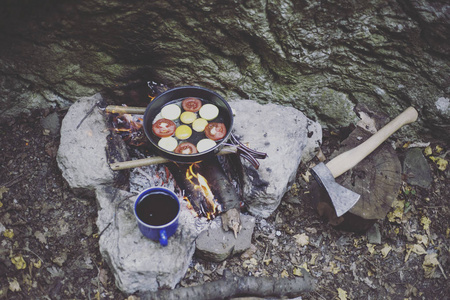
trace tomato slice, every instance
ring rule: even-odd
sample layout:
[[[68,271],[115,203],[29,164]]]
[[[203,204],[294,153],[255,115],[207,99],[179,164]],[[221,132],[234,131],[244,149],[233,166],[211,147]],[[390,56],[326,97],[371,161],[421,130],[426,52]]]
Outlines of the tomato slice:
[[[172,121],[168,119],[163,118],[158,120],[152,125],[152,129],[153,133],[159,137],[168,137],[174,134],[174,133],[176,129],[176,124]]]
[[[184,154],[191,154],[198,153],[196,146],[194,144],[187,142],[183,142],[178,145],[174,151],[175,153]]]
[[[224,138],[227,132],[227,131],[226,127],[224,123],[219,123],[213,122],[208,124],[207,124],[205,128],[205,135],[210,139],[216,141],[221,139]]]
[[[199,99],[194,97],[190,97],[185,99],[182,101],[182,106],[185,111],[195,112],[199,111],[202,105],[202,101]]]

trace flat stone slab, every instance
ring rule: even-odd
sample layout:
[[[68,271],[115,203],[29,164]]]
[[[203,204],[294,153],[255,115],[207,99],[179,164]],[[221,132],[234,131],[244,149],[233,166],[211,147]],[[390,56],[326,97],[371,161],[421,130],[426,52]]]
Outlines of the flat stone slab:
[[[268,154],[267,158],[260,161],[261,165],[257,171],[248,161],[241,159],[244,169],[244,201],[250,213],[254,215],[266,218],[276,210],[280,203],[283,196],[290,188],[295,179],[298,167],[302,159],[311,159],[315,149],[321,143],[322,137],[321,125],[310,120],[300,111],[295,108],[273,104],[263,104],[250,100],[237,100],[229,103],[235,115],[234,120],[233,132],[240,141],[247,144],[251,148]],[[303,153],[306,153],[304,158]]]
[[[222,222],[220,216],[212,221],[208,229],[203,231],[198,237],[196,241],[196,256],[209,261],[220,262],[236,254],[241,253],[248,249],[250,246],[256,219],[252,216],[240,214],[242,228],[236,238],[234,235],[233,231],[224,231],[222,227]]]
[[[103,185],[113,185],[119,173],[114,171],[109,167],[106,154],[107,142],[107,138],[110,132],[103,112],[94,106],[103,99],[100,94],[93,95],[95,96],[82,98],[73,104],[69,109],[62,122],[60,143],[57,155],[57,162],[64,178],[73,189],[79,189],[94,190],[96,186]],[[92,112],[88,115],[86,114],[93,108]]]
[[[432,178],[431,169],[429,165],[420,148],[412,148],[407,151],[403,164],[403,173],[407,175],[406,179],[409,184],[421,187],[426,189],[430,187],[433,179]]]
[[[138,292],[155,291],[160,288],[174,288],[185,274],[194,254],[195,248],[195,240],[200,232],[197,229],[194,216],[183,204],[179,219],[179,226],[176,233],[169,238],[167,247],[163,247],[158,243],[143,236],[139,230],[133,211],[133,205],[137,195],[132,193],[110,187],[99,187],[96,191],[96,195],[99,206],[97,225],[101,234],[99,241],[101,255],[108,261],[115,277],[116,284],[123,292],[131,294]]]

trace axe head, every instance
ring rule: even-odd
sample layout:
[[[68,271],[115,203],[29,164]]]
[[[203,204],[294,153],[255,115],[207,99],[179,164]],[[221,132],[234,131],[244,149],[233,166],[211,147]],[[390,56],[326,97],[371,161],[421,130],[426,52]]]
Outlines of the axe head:
[[[323,187],[327,192],[335,209],[337,216],[339,217],[345,213],[353,207],[359,199],[360,195],[336,183],[335,179],[332,174],[328,168],[324,163],[321,163],[312,168],[312,173],[319,185]]]

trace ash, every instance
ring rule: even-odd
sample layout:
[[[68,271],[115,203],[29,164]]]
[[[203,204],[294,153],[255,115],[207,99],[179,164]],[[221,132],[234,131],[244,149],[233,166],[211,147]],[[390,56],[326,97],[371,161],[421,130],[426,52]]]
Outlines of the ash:
[[[154,165],[144,166],[132,169],[130,173],[130,192],[134,193],[138,193],[150,187],[164,187],[174,191],[177,195],[181,196],[182,193],[176,185],[174,178],[165,165],[160,164]],[[133,160],[145,158],[145,155],[138,151],[134,151]]]

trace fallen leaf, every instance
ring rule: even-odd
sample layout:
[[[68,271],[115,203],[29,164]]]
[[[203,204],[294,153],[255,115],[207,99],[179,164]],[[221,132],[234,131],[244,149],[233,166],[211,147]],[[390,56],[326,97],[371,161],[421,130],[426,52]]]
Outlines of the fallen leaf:
[[[108,282],[108,278],[107,271],[105,269],[101,268],[100,267],[98,277],[103,286],[105,286],[106,287]]]
[[[21,254],[19,254],[12,257],[11,258],[12,263],[15,265],[18,270],[21,270],[26,268],[26,263]]]
[[[430,253],[432,254],[427,254],[424,259],[423,265],[424,273],[425,278],[430,278],[433,276],[437,266],[439,265],[439,263],[437,259],[437,253]]]
[[[315,265],[317,259],[319,255],[319,253],[313,253],[312,252],[311,257],[309,264],[311,265]]]
[[[424,151],[424,155],[426,156],[430,156],[432,153],[432,148],[429,146],[425,148]]]
[[[330,261],[329,266],[328,266],[324,268],[324,272],[328,272],[333,274],[337,274],[341,270],[336,264],[334,261]]]
[[[16,278],[10,279],[9,277],[8,279],[9,285],[9,289],[14,292],[21,291],[20,285]]]
[[[0,186],[0,199],[3,199],[3,194],[9,191],[9,188],[8,188],[4,186]]]
[[[448,161],[447,160],[440,157],[438,157],[430,156],[429,158],[437,165],[439,170],[444,171],[445,171],[448,165]]]
[[[368,251],[371,255],[372,254],[375,252],[375,245],[369,243],[365,244],[367,245]]]
[[[309,179],[311,175],[311,174],[308,169],[305,174],[301,174],[302,177],[305,182],[309,183]]]
[[[387,215],[389,222],[394,223],[398,223],[400,224],[403,217],[404,208],[405,204],[405,201],[395,199],[391,206],[395,209],[394,210],[389,212]]]
[[[36,268],[41,268],[42,264],[42,261],[40,259],[36,262],[33,262],[33,266]]]
[[[418,244],[423,244],[424,246],[428,246],[429,240],[427,236],[425,235],[415,234],[412,236],[414,236]]]
[[[289,274],[287,270],[283,270],[281,273],[281,278],[288,278],[289,276]]]
[[[435,150],[437,154],[443,153],[441,152],[445,149],[441,147],[442,146],[436,145]]]
[[[413,252],[419,255],[423,255],[427,253],[425,249],[420,245],[419,244],[415,244],[413,245],[406,245],[407,253],[405,257],[405,262],[408,260],[411,253],[412,252]]]
[[[293,271],[293,275],[301,277],[299,276],[303,276],[303,275],[300,268],[296,267],[294,267]]]
[[[12,239],[14,237],[14,233],[13,229],[6,229],[3,233],[3,235],[7,238]]]
[[[297,234],[293,236],[295,238],[295,242],[300,246],[305,246],[309,244],[309,237],[304,233],[300,234]]]
[[[47,243],[45,235],[41,232],[40,231],[36,231],[34,234],[34,235],[39,241],[40,242],[44,244],[46,244]]]
[[[429,227],[431,223],[431,221],[428,217],[424,216],[422,216],[420,222],[422,225],[424,230],[429,230]]]
[[[344,290],[340,288],[337,289],[338,293],[338,296],[340,300],[346,300],[347,298],[347,292]]]
[[[258,263],[256,259],[254,258],[250,258],[252,259],[246,260],[243,262],[243,267],[249,269],[251,269],[257,266]]]
[[[383,248],[382,250],[381,248],[381,253],[383,256],[383,258],[386,258],[389,253],[392,249],[392,247],[387,244],[385,244]]]

